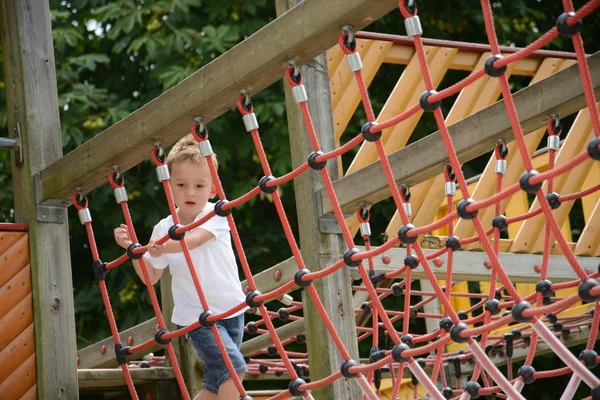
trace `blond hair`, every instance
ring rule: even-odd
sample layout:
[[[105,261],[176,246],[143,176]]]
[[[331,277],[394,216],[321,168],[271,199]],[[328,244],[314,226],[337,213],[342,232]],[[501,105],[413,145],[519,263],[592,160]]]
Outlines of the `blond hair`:
[[[170,171],[173,163],[185,161],[190,161],[202,163],[206,162],[205,157],[199,152],[198,143],[192,134],[188,134],[176,143],[168,154],[166,162]],[[217,170],[218,168],[218,163],[216,154],[212,154],[212,158],[213,164]]]

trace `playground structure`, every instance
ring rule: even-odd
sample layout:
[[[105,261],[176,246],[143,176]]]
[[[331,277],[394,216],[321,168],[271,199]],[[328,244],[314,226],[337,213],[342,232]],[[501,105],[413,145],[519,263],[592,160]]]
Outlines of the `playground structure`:
[[[33,209],[37,214],[42,207],[49,207],[52,211],[56,210],[56,219],[60,216],[61,206],[56,207],[57,202],[48,199],[60,200],[66,203],[71,198],[74,188],[80,186],[86,192],[104,181],[107,172],[112,165],[119,165],[124,171],[150,154],[153,142],[160,141],[165,145],[170,144],[179,137],[184,129],[170,129],[162,131],[154,123],[140,123],[140,120],[156,122],[153,112],[162,109],[155,103],[163,101],[166,105],[172,99],[177,99],[182,93],[174,94],[170,92],[160,97],[156,102],[139,110],[113,127],[55,163],[44,168],[40,168],[38,189],[40,189],[38,207]],[[527,71],[527,74],[534,75],[534,82],[528,90],[524,90],[515,96],[515,101],[525,132],[534,132],[528,136],[529,154],[533,153],[544,133],[550,114],[554,113],[561,117],[567,116],[584,108],[583,89],[572,83],[578,79],[578,73],[576,67],[569,65],[574,63],[554,56],[554,60],[548,58],[542,59],[526,59],[510,66],[506,73],[518,73],[518,71]],[[406,126],[410,123],[416,124],[418,117],[415,113],[413,119],[404,121],[402,127],[397,129],[406,135],[403,139],[397,139],[397,134],[392,132],[392,128],[383,132],[381,140],[385,145],[385,154],[390,154],[389,158],[396,182],[410,184],[412,196],[411,201],[413,216],[413,222],[418,228],[432,223],[434,218],[437,214],[444,197],[444,176],[437,177],[440,172],[444,171],[444,164],[446,160],[447,154],[439,140],[434,137],[440,133],[435,133],[416,143],[401,150],[409,139],[410,131]],[[465,162],[479,155],[494,149],[497,140],[502,138],[509,142],[512,137],[512,133],[504,109],[504,104],[500,102],[489,107],[485,107],[495,102],[500,90],[498,80],[486,76],[476,81],[480,86],[474,89],[470,86],[462,91],[460,98],[470,107],[463,105],[457,100],[453,109],[447,119],[454,144],[460,162]],[[312,218],[300,218],[301,226],[300,240],[304,258],[309,257],[312,249],[315,254],[319,252],[332,255],[328,260],[307,260],[307,265],[311,265],[311,269],[316,270],[316,266],[328,267],[337,261],[342,254],[347,250],[338,240],[333,240],[331,233],[321,233],[315,236],[315,232],[324,231],[333,226],[328,216],[334,209],[329,198],[325,193],[325,189],[321,189],[316,193],[321,202],[315,200],[313,196],[318,182],[311,177],[305,178],[304,175],[296,180],[296,188],[299,212],[300,215],[314,215],[321,216],[320,221],[307,221]],[[326,101],[333,109],[334,122],[329,125],[336,127],[333,132],[328,133],[326,129],[318,129],[320,146],[324,151],[332,149],[334,140],[339,140],[345,128],[336,128],[348,122],[350,116],[358,104],[360,96],[351,93],[351,74],[342,72],[342,67],[347,68],[341,60],[343,55],[338,51],[330,50],[326,57],[321,55],[321,63],[329,62],[330,75],[332,91],[331,99],[313,98],[314,86],[323,85],[323,78],[316,74],[312,77],[310,68],[302,68],[302,75],[306,85],[310,104],[314,101]],[[344,177],[334,182],[334,187],[340,201],[342,211],[354,215],[360,202],[365,202],[369,204],[374,204],[391,194],[382,170],[382,163],[378,162],[368,167],[364,167],[375,160],[372,143],[365,143],[353,165]],[[248,69],[246,64],[242,75],[247,79],[235,80],[237,85],[243,82],[242,88],[248,88],[252,93],[256,93],[260,88],[267,84],[267,80],[274,76],[283,76],[288,59],[282,60],[289,57],[289,51],[296,50],[299,59],[298,63],[302,64],[313,55],[325,49],[334,42],[338,35],[340,26],[351,24],[357,29],[361,27],[361,23],[357,22],[365,19],[365,14],[359,14],[359,11],[366,12],[364,3],[368,2],[351,1],[342,8],[348,7],[348,14],[344,14],[344,18],[339,19],[340,24],[334,29],[330,27],[325,28],[325,20],[316,21],[316,26],[319,26],[319,21],[323,21],[323,25],[313,32],[303,31],[305,35],[313,34],[319,37],[320,49],[308,48],[309,43],[304,43],[305,49],[293,48],[293,44],[289,43],[291,50],[283,52],[274,59],[269,57],[261,59],[252,57],[251,61],[267,63],[267,65],[256,66],[256,69],[262,72],[270,70],[279,71],[277,75],[270,74],[256,81],[256,75],[251,75],[254,71],[252,63]],[[355,344],[356,338],[354,324],[354,318],[343,318],[343,315],[354,315],[355,310],[365,299],[360,290],[356,292],[354,308],[350,300],[351,292],[349,286],[343,283],[350,279],[330,279],[322,287],[315,285],[332,319],[337,329],[341,331],[344,343],[356,359],[357,355]],[[310,309],[310,305],[305,302],[305,321],[297,320],[277,330],[278,337],[284,340],[300,333],[305,330],[309,339],[309,358],[311,381],[338,371],[340,366],[344,360],[340,359],[335,346],[331,343],[324,343],[325,350],[321,349],[320,355],[327,353],[328,357],[320,357],[323,361],[315,360],[310,361],[310,346],[316,346],[310,342],[311,335],[317,336],[316,334],[322,327],[318,317],[315,320],[315,311]],[[182,114],[177,121],[171,121],[170,126],[189,126],[192,117],[197,110],[201,110],[205,123],[215,117],[231,103],[231,99],[237,98],[236,92],[241,88],[228,86],[229,80],[221,82],[222,87],[215,89],[217,93],[209,93],[205,89],[194,108],[188,103],[184,112],[176,110]],[[409,82],[418,83],[418,79],[411,78],[408,71],[412,64],[418,64],[418,61],[410,61],[412,57],[417,57],[409,50],[399,48],[395,44],[375,42],[362,42],[358,34],[360,51],[370,52],[387,47],[387,52],[380,50],[378,59],[368,54],[362,56],[365,62],[363,68],[363,74],[366,78],[377,69],[375,60],[393,59],[398,60],[403,56],[408,65],[401,79],[407,79],[402,84]],[[575,255],[598,256],[600,249],[598,245],[599,235],[595,231],[600,213],[597,206],[597,195],[592,193],[592,197],[587,197],[587,207],[584,202],[584,214],[587,213],[586,219],[587,223],[585,230],[576,244],[568,245],[574,250]],[[501,251],[520,252],[528,252],[532,253],[541,251],[540,242],[528,243],[528,238],[537,237],[543,228],[543,221],[531,219],[524,223],[519,230],[508,226],[514,230],[512,234],[509,230],[509,239],[504,241],[495,240],[499,245]],[[584,151],[593,135],[590,125],[594,122],[587,117],[589,122],[585,122],[585,112],[582,112],[577,121],[572,129],[557,155],[556,164],[561,165],[569,161],[576,155]],[[462,54],[456,49],[440,47],[429,50],[429,56],[434,58],[430,61],[432,65],[432,75],[437,84],[445,72],[444,68],[459,64],[457,60],[462,59],[466,65],[465,59],[472,60],[469,68],[479,70],[490,54],[483,54],[474,56]],[[500,254],[500,261],[506,272],[513,282],[538,282],[540,274],[532,268],[534,264],[540,262],[541,257],[528,254]],[[484,265],[486,255],[478,256],[482,253],[456,252],[454,256],[454,280],[489,280],[489,270]],[[292,280],[298,268],[296,260],[290,259],[255,277],[257,287],[265,294],[277,288],[283,283]],[[588,159],[577,168],[584,168],[586,161],[590,164],[586,169],[592,171],[589,175],[580,173],[575,169],[571,170],[565,178],[559,182],[559,178],[556,179],[556,191],[568,194],[592,187],[594,183],[598,182],[597,175],[592,175],[598,173],[598,163]],[[294,116],[291,99],[289,109],[290,117],[290,133],[294,158],[294,165],[299,166],[305,161],[307,154],[306,134],[299,129],[294,123],[302,122],[299,115]],[[282,16],[275,24],[280,23],[279,30],[287,22],[300,18],[314,17],[321,14],[328,14],[323,10],[331,10],[323,2],[313,1],[308,1],[301,6]],[[45,372],[56,374],[55,378],[61,381],[58,387],[53,386],[58,383],[49,380],[47,375],[38,375],[42,380],[43,386],[38,380],[38,392],[42,397],[44,392],[56,390],[65,398],[74,398],[66,396],[65,389],[78,387],[71,377],[65,377],[65,372],[73,369],[66,368],[61,375],[56,371],[47,371]],[[52,300],[60,298],[58,305],[62,304],[64,308],[57,307],[56,315],[49,316],[44,314],[41,307],[33,310],[36,320],[36,332],[40,323],[42,329],[50,329],[45,326],[56,323],[62,317],[68,322],[69,318],[68,312],[65,316],[65,309],[69,309],[67,292],[60,295],[66,297],[56,297]],[[571,281],[578,278],[563,257],[557,256],[552,258],[552,269],[548,270],[548,279],[554,282]],[[493,158],[486,169],[473,192],[469,189],[475,199],[485,199],[494,193],[495,188],[489,184],[490,178],[495,174],[494,169],[497,161]],[[391,278],[390,274],[396,274],[398,269],[402,269],[403,265],[400,261],[404,259],[406,249],[393,249],[387,248],[391,259],[391,264],[380,263],[375,259],[374,269],[377,273],[390,272],[385,278]],[[115,359],[109,350],[100,357],[101,351],[98,350],[99,343],[92,349],[85,349],[80,352],[80,368],[84,364],[90,366],[99,366],[102,362],[107,363],[107,359]],[[511,159],[516,155],[515,146],[508,143],[509,154],[507,158],[508,169],[505,176],[505,187],[508,187],[518,180],[525,167],[518,162],[518,157],[511,163]],[[33,225],[44,226],[38,230],[30,229],[32,236],[41,238],[44,233],[53,236],[66,232],[63,225],[43,223],[44,216],[49,214],[41,214],[37,216],[41,221],[22,219]],[[383,117],[383,110],[377,120],[385,120],[402,112],[409,106],[418,102],[418,97],[423,91],[416,86],[412,91],[405,91],[409,94],[415,93],[413,97],[408,96],[400,101],[396,99],[390,99],[389,105],[398,105],[398,110],[389,110],[389,118]],[[65,354],[53,354],[51,348],[42,341],[36,333],[36,338],[38,345],[36,352],[36,356],[38,364],[38,371],[42,368],[51,368],[45,365],[40,366],[39,358],[46,357],[55,358],[65,364],[65,367],[73,367],[75,357],[69,361],[61,359]],[[98,149],[111,148],[103,143],[111,143],[111,140],[116,141],[118,136],[125,131],[132,136],[131,147],[120,152],[111,150],[111,154]],[[80,371],[80,382],[89,382],[93,386],[98,384],[98,378],[103,374],[112,376],[105,380],[115,380],[120,375],[120,370],[94,373],[87,371]],[[141,333],[142,327],[134,328],[135,333],[124,333],[121,340],[125,342],[130,336],[135,338],[134,343],[153,337],[156,331],[156,322],[150,321],[144,325],[147,334],[143,335],[138,339],[137,335]],[[265,334],[244,344],[246,354],[251,354],[263,349],[271,344]],[[323,392],[327,393],[341,393],[345,390],[351,391],[354,396],[361,396],[357,386],[339,379],[331,387],[331,392]],[[598,55],[587,58],[592,77],[591,81],[595,84],[594,88],[598,87],[599,78]],[[48,304],[41,302],[40,298],[43,294],[41,290],[39,273],[43,273],[44,269],[38,269],[33,277],[34,291],[34,300],[39,299],[33,304]],[[394,8],[393,2],[378,2],[378,6],[370,6],[368,11],[371,17],[379,13],[384,13]],[[454,229],[453,234],[465,238],[473,235],[472,227],[461,220]],[[243,47],[252,48],[251,44],[243,45],[253,40],[257,42],[263,33],[263,40],[266,35],[263,30],[243,43],[240,51],[240,46],[223,56],[233,60],[235,53],[243,51]],[[173,377],[165,370],[149,369],[153,372],[132,371],[132,375],[143,375],[147,377],[153,374],[154,379],[160,379],[159,375]],[[576,261],[581,265],[595,271],[598,258],[580,257]],[[388,230],[390,238],[397,235],[398,228],[402,225],[396,216],[392,221]],[[556,212],[562,213],[556,217],[559,225],[564,225],[568,215],[567,203]],[[481,209],[480,218],[485,227],[491,226],[492,217],[497,214],[493,212],[485,213]],[[570,335],[567,343],[571,344],[582,340],[582,335],[585,340],[585,333],[580,333],[575,328],[574,333]],[[70,342],[66,341],[69,337],[69,329],[67,325],[60,328],[65,330],[66,338],[59,341],[69,348],[74,347],[74,340]],[[446,238],[442,237],[436,241],[427,236],[424,243],[433,243],[430,247],[435,247],[444,242]],[[331,295],[339,292],[345,306],[341,313],[336,309],[340,300]],[[200,73],[206,75],[212,71],[217,72],[219,67],[210,64]],[[65,166],[72,165],[78,165],[85,159],[85,163],[91,163],[95,165],[86,165],[86,168],[77,168],[66,169]],[[424,300],[435,296],[431,289],[425,290],[421,285],[421,292],[428,292],[422,295]],[[181,92],[193,87],[200,87],[192,84],[188,81],[185,87],[179,86],[173,90]],[[26,143],[32,140],[31,132],[26,125],[23,134]],[[413,278],[426,278],[420,268],[411,272]],[[516,215],[528,210],[523,210],[523,199],[521,195],[520,205],[514,206]],[[432,268],[433,272],[442,278],[446,278],[446,270]],[[22,190],[24,194],[31,193],[35,186],[25,187],[28,186],[24,183]],[[355,221],[349,220],[350,231],[356,232],[358,225]],[[518,205],[521,192],[517,192],[510,201]],[[455,198],[448,204],[450,209],[461,199],[458,193]],[[342,268],[339,272],[349,278],[351,268]],[[480,125],[484,122],[491,128],[482,133]],[[319,250],[318,246],[323,246],[323,237],[327,238],[327,247]],[[428,311],[433,311],[436,306],[430,302],[423,306],[432,308]],[[524,293],[533,293],[535,289],[523,287]],[[444,236],[451,232],[434,232],[440,236]],[[200,78],[196,75],[189,79],[201,82]],[[192,364],[190,360],[188,367],[184,366],[184,374],[186,369],[190,371]],[[455,304],[456,309],[464,311],[465,307]],[[434,61],[435,56],[447,60],[445,64],[438,59]],[[556,91],[557,95],[548,94],[548,88],[552,88],[552,92]],[[464,288],[454,287],[457,292],[465,292]],[[308,188],[310,195],[302,194],[302,190]],[[327,115],[317,115],[325,120],[324,127],[327,121]],[[59,275],[66,279],[70,275],[63,272]],[[315,125],[319,126],[321,122],[319,118],[315,118]],[[435,322],[435,327],[428,330],[429,334],[438,328]],[[557,73],[545,80],[541,80],[553,72]],[[87,354],[93,355],[96,360],[92,362]],[[371,185],[360,185],[356,182],[367,182]],[[381,288],[387,279],[377,283]],[[481,293],[485,294],[488,290],[482,286]],[[56,331],[56,327],[49,331],[51,336]],[[335,15],[339,16],[341,10],[335,9]],[[39,101],[30,97],[24,96],[30,101]],[[481,110],[478,114],[469,117],[473,112]],[[68,259],[68,251],[67,254],[57,255]],[[405,282],[410,282],[411,278],[408,274]],[[24,182],[32,183],[29,179],[22,178]],[[6,47],[6,41],[3,36],[3,48]],[[385,140],[394,134],[394,140]],[[94,379],[85,381],[85,375]],[[35,256],[35,252],[32,248],[32,261]],[[509,197],[505,199],[510,209]],[[539,205],[533,204],[532,210],[536,209]],[[46,394],[47,398],[53,398],[54,395]],[[40,243],[41,252],[46,251]],[[38,258],[37,263],[46,262]],[[332,10],[328,17],[332,17],[334,13]],[[306,36],[305,41],[310,42],[310,38]],[[211,139],[218,140],[218,134]],[[552,149],[548,151],[553,153],[557,149]],[[47,266],[57,268],[56,264]],[[331,172],[335,179],[335,171]],[[454,133],[460,131],[460,136]],[[14,190],[17,194],[17,184]],[[84,355],[84,350],[90,352]],[[254,367],[258,370],[258,363]],[[301,179],[308,180],[302,183]],[[326,40],[331,40],[327,45]],[[470,100],[464,99],[471,96]],[[317,82],[311,82],[312,78]],[[329,163],[329,169],[333,163]],[[436,251],[432,250],[428,255]],[[69,386],[64,382],[70,382]],[[524,207],[528,208],[526,202]],[[211,102],[210,107],[207,101]],[[51,232],[58,229],[58,232]],[[525,267],[518,267],[525,264]],[[50,304],[57,304],[56,301]],[[309,44],[314,45],[314,41]],[[339,71],[335,64],[339,66]],[[416,147],[420,151],[415,151]],[[440,211],[442,216],[444,211]],[[70,308],[72,313],[72,303]],[[211,95],[215,96],[212,100]],[[441,179],[441,185],[438,184]],[[321,207],[319,211],[319,202]],[[368,78],[364,79],[368,82]],[[533,102],[534,106],[530,106]],[[164,121],[160,123],[164,125]],[[72,339],[72,331],[70,334]],[[77,392],[69,392],[72,394]]]

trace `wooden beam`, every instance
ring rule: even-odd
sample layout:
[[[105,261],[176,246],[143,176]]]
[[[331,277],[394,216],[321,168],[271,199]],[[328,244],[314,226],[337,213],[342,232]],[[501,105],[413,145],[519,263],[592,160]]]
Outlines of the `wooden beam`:
[[[242,343],[241,351],[244,356],[248,356],[268,347],[268,346],[273,345],[272,339],[268,333],[266,333]],[[304,319],[302,318],[282,326],[276,329],[277,335],[281,341],[288,339],[304,332],[305,332],[305,328]]]
[[[194,116],[201,115],[205,122],[210,122],[234,106],[241,89],[248,89],[252,94],[256,94],[282,77],[290,59],[296,59],[301,65],[336,44],[343,25],[352,25],[355,30],[359,30],[398,6],[395,0],[308,0],[301,5],[289,11],[266,26],[174,87],[104,131],[41,172],[42,200],[56,199],[69,203],[75,187],[82,187],[86,193],[106,182],[106,177],[112,165],[119,165],[123,173],[148,158],[155,142],[160,141],[166,146],[172,144],[189,130]],[[216,134],[213,139],[219,140]]]
[[[20,1],[0,0],[0,38],[3,55],[4,78],[7,83],[6,88],[8,127],[11,137],[20,130],[23,146],[24,164],[18,168],[12,160],[15,218],[16,222],[28,224],[35,341],[35,360],[30,358],[36,367],[38,398],[43,399],[78,399],[76,372],[76,342],[72,274],[70,260],[68,224],[41,222],[37,220],[36,188],[32,177],[62,156],[62,142],[49,2],[45,0],[32,0]]]
[[[514,99],[524,131],[532,131],[542,127],[548,122],[550,113],[567,116],[585,107],[585,101],[581,85],[574,83],[579,81],[579,72],[576,66],[572,66],[516,93]],[[494,148],[497,140],[501,138],[509,141],[513,135],[503,101],[501,101],[481,111],[450,126],[449,130],[460,162],[464,163]],[[393,154],[389,158],[396,181],[412,185],[437,175],[447,160],[447,154],[437,132],[412,144]],[[339,180],[334,183],[334,187],[344,212],[354,213],[359,202],[374,204],[389,197],[390,193],[380,161]],[[596,94],[600,96],[600,52],[587,58]],[[321,189],[323,215],[333,211],[325,189]]]
[[[80,389],[84,390],[97,389],[121,388],[125,389],[126,385],[121,368],[116,368],[112,369],[78,369],[77,374]],[[149,368],[130,368],[130,373],[135,385],[141,385],[160,380],[171,380],[175,379],[175,374],[172,368],[168,367],[153,367]]]
[[[299,241],[303,259],[309,269],[313,271],[322,270],[338,260],[347,248],[341,234],[322,233],[319,228],[320,205],[318,201],[318,191],[323,185],[323,179],[319,173],[308,173],[297,177],[295,181],[295,195],[298,218]],[[358,347],[356,339],[349,270],[344,267],[331,275],[313,282],[313,287],[319,297],[328,316],[345,348],[353,359],[358,359]],[[308,93],[308,104],[321,150],[325,152],[333,150],[335,143],[326,55],[322,53],[301,68],[304,84]],[[338,372],[344,360],[331,336],[327,331],[322,318],[309,296],[308,289],[302,292],[305,329],[307,338],[307,350],[311,367],[311,380],[317,380]],[[293,167],[301,166],[312,149],[300,108],[293,100],[289,85],[285,84],[285,96]],[[313,392],[314,398],[362,398],[362,393],[355,380],[339,379],[328,385]],[[276,0],[276,7],[278,15],[297,4],[303,4],[301,0]],[[328,163],[327,170],[333,180],[338,179],[337,163]],[[302,23],[303,30],[316,22],[309,24]],[[348,2],[344,1],[339,7],[346,8]],[[377,7],[377,1],[370,7]]]
[[[79,357],[79,369],[100,368],[108,368],[118,366],[114,352],[114,343],[112,335],[96,343],[82,349],[77,352],[77,357]],[[119,334],[121,341],[125,346],[129,343],[128,338],[131,337],[134,345],[140,344],[155,336],[157,322],[155,317],[149,320],[123,331]],[[146,354],[162,349],[163,346],[156,344],[144,350],[134,354],[127,359],[134,360],[142,358]],[[101,350],[104,346],[107,349],[103,355]]]
[[[484,262],[488,260],[487,254],[483,252],[467,251],[458,251],[454,253],[453,276],[453,281],[485,281],[490,279],[491,271],[484,266]],[[534,265],[540,262],[542,255],[506,253],[501,252],[499,256],[502,267],[513,282],[517,283],[536,283],[539,279],[539,273],[534,270]],[[552,267],[549,271],[548,279],[555,283],[578,279],[567,260],[563,256],[551,255],[550,260]],[[391,258],[390,264],[384,264],[380,257],[374,258],[375,271],[383,273],[397,270],[402,267],[406,252],[405,248],[392,248],[385,253]],[[598,257],[577,257],[583,268],[589,268],[595,271],[600,260]],[[446,272],[445,262],[447,255],[440,257],[445,263],[442,267],[433,267],[432,270],[438,279],[444,279]],[[426,275],[420,266],[411,272],[414,279],[426,279]],[[435,249],[423,249],[426,255],[433,253]],[[358,276],[353,270],[353,276]]]

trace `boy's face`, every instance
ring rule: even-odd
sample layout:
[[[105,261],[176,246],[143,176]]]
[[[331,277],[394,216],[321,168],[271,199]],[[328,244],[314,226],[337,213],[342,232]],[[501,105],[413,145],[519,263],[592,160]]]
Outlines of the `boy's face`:
[[[207,162],[185,161],[172,163],[170,173],[171,177],[170,181],[175,203],[179,208],[179,215],[184,219],[193,219],[202,211],[209,199],[216,195],[216,191]],[[192,221],[185,221],[186,224]]]

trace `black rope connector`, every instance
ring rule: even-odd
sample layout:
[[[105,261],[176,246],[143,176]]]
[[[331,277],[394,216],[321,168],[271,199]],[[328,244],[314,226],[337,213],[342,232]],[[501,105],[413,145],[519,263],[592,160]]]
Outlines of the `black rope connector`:
[[[600,137],[596,137],[591,140],[588,145],[587,150],[589,156],[594,160],[600,160]]]
[[[360,307],[363,313],[363,315],[370,315],[372,312],[372,310],[368,302],[363,302]]]
[[[595,368],[598,364],[597,360],[596,362],[596,357],[599,355],[593,350],[584,349],[580,354],[579,356],[579,360],[583,361],[588,369],[592,369]]]
[[[319,170],[323,169],[326,165],[327,164],[327,160],[321,162],[317,162],[316,158],[322,155],[324,155],[324,153],[320,151],[314,151],[310,153],[308,157],[307,162],[310,168],[314,170]]]
[[[372,284],[375,285],[378,283],[383,281],[386,280],[385,273],[375,273],[369,276]],[[374,270],[373,272],[375,272]]]
[[[306,383],[303,379],[297,378],[290,382],[288,389],[293,396],[303,396],[305,393],[305,391],[299,389],[300,386],[306,384]]]
[[[398,237],[402,243],[407,244],[411,244],[416,242],[418,237],[419,236],[409,237],[407,233],[411,230],[415,229],[415,226],[412,224],[403,224],[398,231]]]
[[[391,353],[391,354],[394,361],[401,363],[407,362],[409,359],[409,357],[402,357],[402,352],[410,349],[410,346],[405,343],[400,343],[395,345],[394,346]]]
[[[257,333],[258,329],[254,322],[251,321],[246,324],[246,327],[248,334],[253,335],[254,335]]]
[[[123,345],[119,343],[114,345],[114,348],[117,361],[119,365],[122,365],[127,363],[127,357],[132,354],[129,352],[130,348],[130,346],[123,346]]]
[[[497,299],[493,298],[495,299],[490,299],[486,301],[485,306],[485,310],[490,312],[492,314],[490,315],[495,315],[499,314],[501,310],[500,309],[499,307],[500,303]]]
[[[534,170],[527,171],[522,174],[519,180],[519,182],[521,189],[530,194],[535,194],[536,191],[542,188],[542,183],[535,184],[531,184],[530,181],[531,178],[539,175],[539,171],[532,169]]]
[[[403,290],[399,283],[393,283],[390,288],[392,291],[393,296],[399,297],[400,296],[403,294]]]
[[[487,75],[491,76],[492,77],[498,77],[502,75],[506,72],[507,68],[507,66],[506,65],[502,67],[498,68],[493,65],[496,60],[504,59],[502,55],[497,54],[495,55],[491,55],[486,61],[484,65],[484,69]]]
[[[282,307],[277,311],[278,315],[278,319],[282,321],[285,321],[289,319],[289,313],[286,308]]]
[[[376,125],[378,125],[374,122],[366,122],[368,123],[364,124],[361,130],[362,135],[365,140],[369,142],[373,142],[379,140],[382,134],[382,131],[376,132],[377,133],[372,133],[370,132],[370,128]]]
[[[492,226],[500,231],[504,231],[508,228],[507,217],[504,215],[498,215],[493,218],[492,222]]]
[[[578,288],[578,294],[581,299],[587,302],[594,302],[600,299],[600,296],[593,296],[591,293],[592,288],[599,286],[600,284],[597,280],[593,279],[586,279],[588,280],[581,281]]]
[[[107,263],[103,262],[100,260],[95,260],[93,263],[93,270],[95,278],[98,281],[104,281],[106,276],[107,270]]]
[[[261,295],[261,292],[257,290],[254,290],[249,292],[246,296],[246,300],[245,300],[247,305],[252,308],[257,308],[261,305],[264,303],[261,301],[256,301],[254,300],[256,297]]]
[[[355,254],[359,253],[360,251],[358,248],[354,247],[349,249],[344,253],[343,259],[346,265],[352,267],[356,267],[361,264],[362,260],[353,260],[352,257]]]
[[[552,290],[551,289],[552,282],[548,280],[541,280],[536,283],[536,292],[540,293],[546,298],[550,297],[554,294]]]
[[[467,320],[468,318],[468,314],[466,312],[462,311],[458,311],[457,315],[460,320]]]
[[[451,236],[447,238],[445,245],[445,247],[453,251],[457,251],[461,248],[460,244],[460,240],[461,239],[456,236]]]
[[[433,103],[428,102],[428,98],[432,95],[437,94],[437,91],[433,90],[428,90],[430,91],[425,90],[420,97],[419,102],[424,111],[428,112],[432,112],[441,106],[441,101],[439,100]]]
[[[560,195],[555,192],[551,192],[553,193],[549,193],[545,196],[550,206],[553,210],[558,209],[561,205],[560,199]]]
[[[156,331],[154,338],[157,343],[164,346],[171,342],[171,339],[163,339],[162,336],[167,333],[169,333],[170,332],[166,329],[164,328]]]
[[[460,322],[456,324],[450,329],[450,335],[453,341],[457,343],[466,343],[469,339],[469,337],[463,337],[459,334],[463,331],[468,329],[468,325],[462,322]]]
[[[306,281],[302,280],[302,276],[303,276],[310,273],[311,271],[305,268],[297,271],[294,276],[294,280],[297,286],[301,287],[302,288],[306,287],[311,284],[312,280],[308,280]]]
[[[476,399],[480,397],[479,390],[481,387],[479,383],[475,381],[469,381],[465,386],[465,391],[469,394],[471,399]]]
[[[177,229],[182,227],[182,225],[178,224],[174,224],[169,228],[168,232],[169,238],[173,240],[178,241],[182,240],[185,236],[185,231],[181,233],[176,233]]]
[[[531,308],[531,304],[529,302],[525,301],[521,301],[514,304],[511,310],[511,314],[515,321],[520,322],[528,322],[532,320],[532,317],[525,317],[523,314],[524,311]]]
[[[547,314],[545,315],[547,316],[545,316],[551,324],[554,324],[558,322],[558,317],[555,315],[551,313]]]
[[[411,348],[415,347],[414,346],[413,340],[414,338],[413,336],[409,334],[406,334],[401,336],[401,342],[407,345]]]
[[[144,252],[138,253],[137,254],[132,251],[135,250],[133,249],[143,247],[138,243],[132,243],[127,249],[127,254],[131,260],[137,260],[144,256]]]
[[[278,354],[277,349],[274,345],[271,345],[267,347],[267,354],[272,357],[276,356]]]
[[[522,365],[518,370],[518,375],[523,378],[525,384],[530,384],[534,382],[535,381],[534,374],[536,372],[535,368],[530,365]]]
[[[404,265],[414,270],[415,269],[419,266],[419,261],[417,257],[411,254],[404,259]]]
[[[213,315],[213,312],[209,310],[205,310],[199,317],[199,322],[201,326],[207,328],[212,327],[215,323],[215,321],[209,321],[208,318],[209,316]],[[250,326],[249,328],[249,334],[250,332]],[[254,328],[256,328],[255,325]]]
[[[306,336],[303,334],[300,334],[296,335],[296,341],[298,344],[302,344],[306,343]]]
[[[467,199],[462,199],[457,205],[456,209],[458,214],[460,218],[464,219],[469,220],[473,219],[478,214],[478,210],[470,211],[472,212],[467,211],[467,206],[475,203],[475,200],[471,198],[465,198]]]
[[[449,387],[445,387],[441,389],[441,394],[443,395],[446,400],[449,400],[453,398],[453,392],[452,388]]]
[[[341,367],[341,371],[342,375],[346,378],[352,378],[356,377],[359,373],[351,373],[349,370],[351,367],[358,366],[358,364],[355,360],[351,359],[349,359],[343,363]]]
[[[447,360],[453,364],[455,374],[453,375],[458,379],[460,379],[462,375],[461,366],[461,362],[459,357],[457,356],[455,356],[450,358]]]
[[[264,176],[260,179],[259,183],[259,187],[263,193],[271,194],[277,190],[277,186],[267,186],[267,182],[271,181],[275,179],[275,177],[268,175],[270,176]]]
[[[451,318],[447,317],[443,317],[439,322],[439,327],[449,333],[453,325]]]
[[[574,17],[576,13],[572,12],[564,12],[557,18],[556,23],[556,27],[559,33],[562,37],[569,38],[576,34],[581,30],[583,23],[582,19],[572,25],[568,25],[567,21],[569,17]]]
[[[508,357],[512,357],[514,353],[513,350],[514,349],[513,345],[514,341],[513,334],[511,333],[507,333],[503,335],[506,343],[505,348],[506,356]]]
[[[230,202],[227,200],[220,200],[215,203],[214,210],[216,215],[218,216],[225,217],[232,213],[232,208],[228,209],[223,209],[223,205],[224,206]]]

